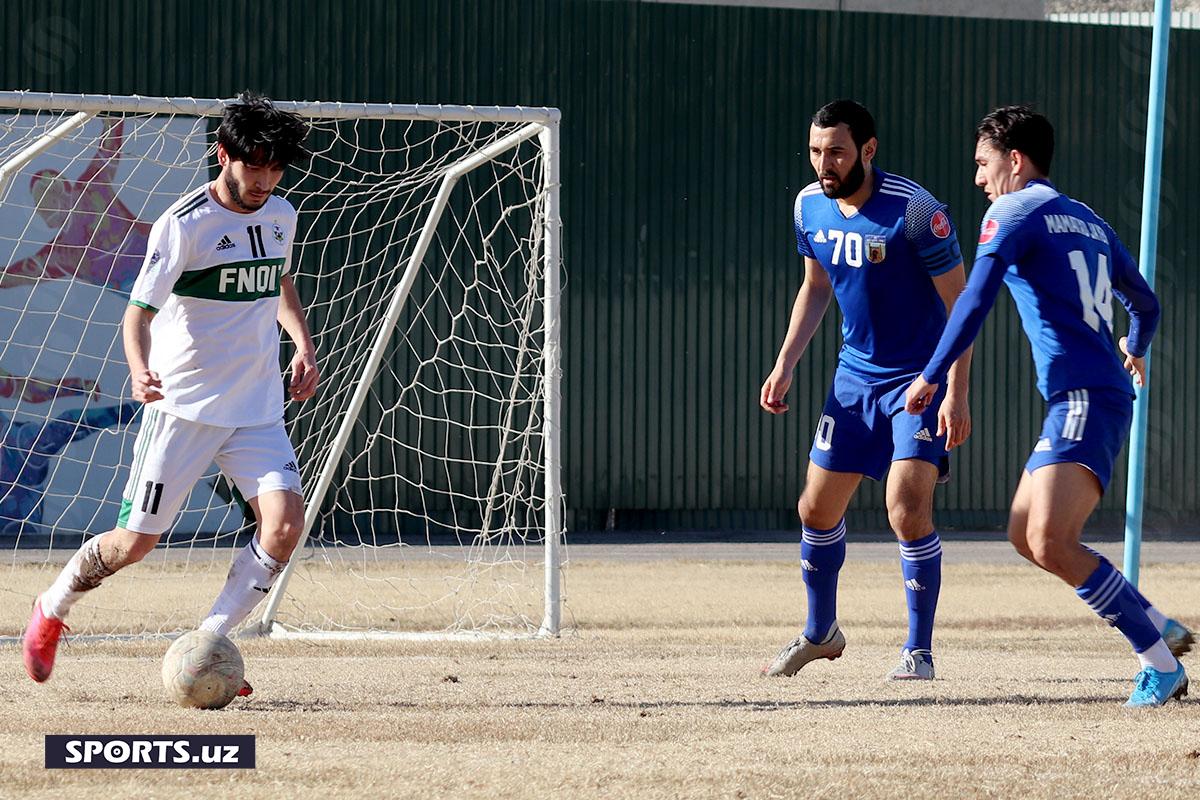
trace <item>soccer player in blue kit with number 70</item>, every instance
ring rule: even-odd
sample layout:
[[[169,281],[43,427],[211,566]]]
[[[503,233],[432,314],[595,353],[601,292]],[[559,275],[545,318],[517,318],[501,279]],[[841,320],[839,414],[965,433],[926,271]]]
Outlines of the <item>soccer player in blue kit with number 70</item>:
[[[814,660],[839,658],[847,644],[836,619],[839,572],[846,554],[845,512],[863,477],[885,480],[889,522],[897,537],[909,619],[908,636],[890,680],[933,680],[932,636],[941,578],[941,543],[932,519],[932,500],[940,471],[948,471],[948,451],[970,436],[967,396],[969,354],[963,354],[938,398],[919,418],[904,413],[905,390],[933,352],[951,307],[966,282],[958,241],[946,207],[916,182],[873,166],[878,146],[874,120],[868,110],[853,100],[835,100],[816,112],[809,130],[809,157],[817,180],[800,191],[793,208],[797,249],[804,258],[805,274],[778,357],[760,392],[760,406],[773,415],[787,411],[786,396],[798,363],[834,297],[842,313],[843,342],[833,383],[818,423],[798,511],[802,523],[801,564],[808,601],[806,626],[764,669],[764,675],[787,677]]]
[[[1159,302],[1110,226],[1087,206],[1060,193],[1048,180],[1054,145],[1054,129],[1044,116],[1023,105],[997,108],[982,119],[976,130],[976,183],[992,203],[983,220],[975,264],[962,297],[956,303],[933,356],[907,392],[906,411],[924,415],[957,356],[973,343],[1004,282],[1009,287],[1031,344],[1040,391],[1049,406],[1043,429],[1023,472],[1010,509],[1009,539],[1022,556],[1071,585],[1092,610],[1128,638],[1142,666],[1127,706],[1160,706],[1187,693],[1188,677],[1177,657],[1191,648],[1192,635],[1184,626],[1155,609],[1104,557],[1080,543],[1083,526],[1109,484],[1115,460],[1128,435],[1134,395],[1131,383],[1144,384],[1146,352],[1161,316]],[[1131,317],[1128,336],[1119,340],[1124,359],[1114,349],[1112,299],[1116,295]]]

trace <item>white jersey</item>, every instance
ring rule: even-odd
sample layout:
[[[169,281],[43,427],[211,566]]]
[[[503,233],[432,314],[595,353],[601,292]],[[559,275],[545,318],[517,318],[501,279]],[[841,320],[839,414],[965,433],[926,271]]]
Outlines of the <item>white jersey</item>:
[[[220,206],[207,185],[186,194],[157,220],[150,233],[145,260],[130,296],[131,303],[157,312],[152,322],[149,369],[159,374],[164,397],[152,407],[181,418],[219,427],[257,426],[283,418],[283,384],[279,365],[280,339],[277,318],[280,300],[280,278],[289,272],[297,212],[288,201],[272,195],[260,210],[243,215]]]

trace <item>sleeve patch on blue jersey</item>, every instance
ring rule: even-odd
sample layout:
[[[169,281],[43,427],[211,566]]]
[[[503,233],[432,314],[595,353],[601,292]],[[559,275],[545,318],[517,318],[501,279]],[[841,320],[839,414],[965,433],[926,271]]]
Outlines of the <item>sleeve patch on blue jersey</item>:
[[[946,239],[952,232],[952,227],[949,219],[943,210],[939,210],[931,216],[930,226],[932,232],[938,239]]]
[[[987,219],[982,226],[979,241],[980,244],[985,244],[993,240],[998,232],[1000,227],[999,222],[994,219]]]

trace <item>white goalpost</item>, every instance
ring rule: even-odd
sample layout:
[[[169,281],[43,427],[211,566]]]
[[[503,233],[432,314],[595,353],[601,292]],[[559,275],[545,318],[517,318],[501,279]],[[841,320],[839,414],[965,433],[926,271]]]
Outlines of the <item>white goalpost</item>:
[[[304,539],[247,631],[285,637],[557,635],[562,625],[563,497],[561,486],[559,112],[551,108],[275,102],[311,122],[312,163],[289,170],[279,190],[300,212],[292,264],[317,348],[322,381],[316,398],[285,412],[307,494]],[[153,220],[184,192],[214,177],[214,135],[224,101],[0,92],[0,480],[0,546],[11,555],[0,635],[19,633],[27,603],[82,541],[115,523],[141,409],[131,401],[120,340],[121,314]],[[234,491],[213,466],[154,555],[108,580],[71,614],[74,631],[98,635],[153,635],[193,628],[219,589],[236,548],[254,533]]]

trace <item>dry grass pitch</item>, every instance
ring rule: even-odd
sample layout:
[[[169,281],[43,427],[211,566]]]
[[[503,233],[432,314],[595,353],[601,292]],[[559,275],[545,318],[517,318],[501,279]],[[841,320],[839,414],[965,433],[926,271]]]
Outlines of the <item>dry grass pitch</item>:
[[[799,569],[793,561],[574,559],[567,574],[569,634],[557,641],[332,643],[241,641],[256,695],[215,713],[169,706],[157,676],[165,642],[75,644],[64,648],[52,681],[39,687],[25,677],[15,646],[0,648],[0,797],[135,796],[139,797],[451,797],[762,798],[888,796],[971,797],[1193,797],[1200,788],[1200,704],[1189,701],[1146,713],[1123,709],[1137,665],[1118,634],[1096,620],[1066,586],[1028,566],[957,559],[950,541],[935,655],[940,679],[927,685],[884,683],[903,637],[903,594],[893,558],[851,558],[843,574],[840,618],[850,644],[842,660],[812,664],[792,679],[760,679],[758,669],[795,630],[804,608]],[[152,770],[46,771],[42,766],[44,733],[256,733],[259,765],[255,771]],[[1200,625],[1200,551],[1191,561],[1145,567],[1142,588],[1168,612]],[[13,620],[26,614],[7,590],[0,634],[13,635]]]

